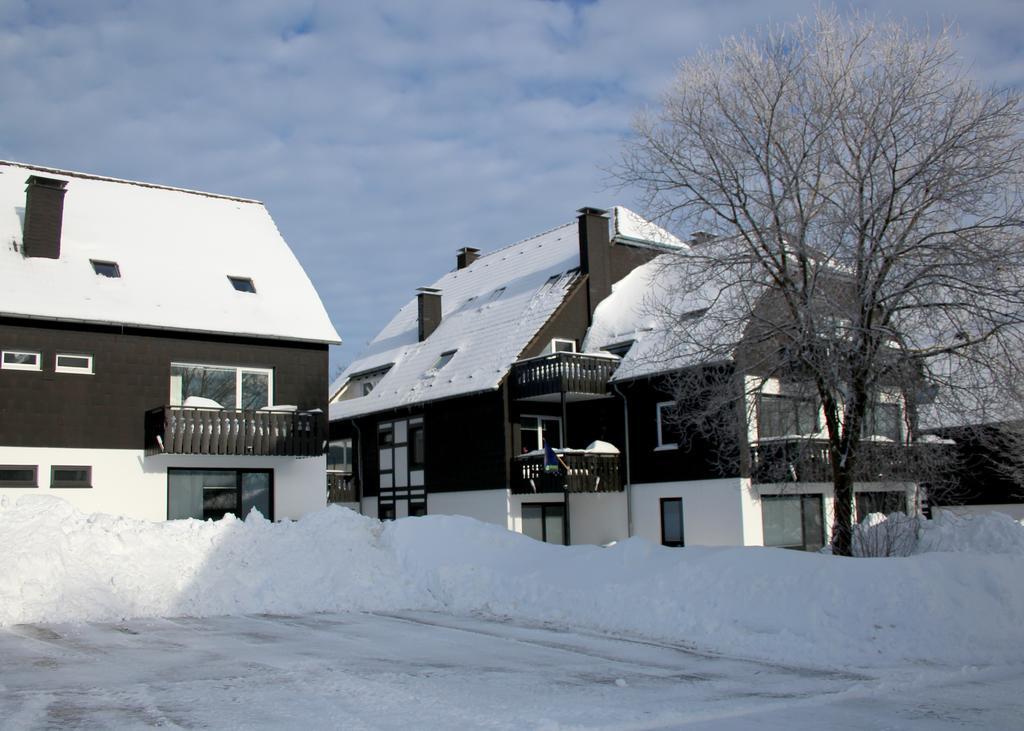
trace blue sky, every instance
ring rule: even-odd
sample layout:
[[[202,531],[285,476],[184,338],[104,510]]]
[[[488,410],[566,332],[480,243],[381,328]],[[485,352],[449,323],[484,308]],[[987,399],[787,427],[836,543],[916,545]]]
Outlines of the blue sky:
[[[0,158],[261,199],[312,278],[346,345],[332,349],[332,368],[351,360],[412,294],[453,267],[456,249],[469,244],[487,251],[570,220],[579,206],[636,205],[632,191],[613,189],[605,170],[613,162],[637,109],[656,103],[678,60],[727,36],[813,12],[813,2],[672,2],[667,0],[570,3],[535,0],[398,2],[131,2],[127,0],[64,2],[0,0]],[[980,80],[1005,86],[1024,83],[1024,11],[1019,0],[840,3],[843,12],[887,13],[921,27],[952,21],[960,28],[959,47]]]

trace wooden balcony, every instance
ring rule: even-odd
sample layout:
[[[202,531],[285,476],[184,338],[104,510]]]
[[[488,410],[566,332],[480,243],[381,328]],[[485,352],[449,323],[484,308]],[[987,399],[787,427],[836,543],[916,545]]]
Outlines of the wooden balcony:
[[[320,412],[282,411],[195,408],[175,406],[166,406],[146,412],[146,446],[148,454],[171,454],[310,457],[322,455],[325,451]]]
[[[544,468],[544,458],[542,453],[532,453],[512,459],[511,490],[513,494],[621,492],[623,488],[621,477],[621,460],[619,454],[592,453],[574,450],[558,451],[567,468],[561,468],[556,472],[546,472]]]
[[[567,352],[558,352],[513,363],[511,378],[513,398],[520,400],[545,401],[559,401],[564,393],[567,401],[604,397],[608,395],[608,381],[618,366],[618,358]]]
[[[763,441],[751,448],[751,477],[753,483],[829,482],[833,479],[830,453],[826,440],[794,438]],[[899,443],[866,441],[860,444],[854,479],[859,482],[900,481],[918,481],[926,471],[931,472],[952,454],[945,445],[929,444],[904,445]]]
[[[351,471],[343,471],[329,470],[326,472],[327,484],[327,499],[328,503],[359,503],[359,498],[358,494]]]

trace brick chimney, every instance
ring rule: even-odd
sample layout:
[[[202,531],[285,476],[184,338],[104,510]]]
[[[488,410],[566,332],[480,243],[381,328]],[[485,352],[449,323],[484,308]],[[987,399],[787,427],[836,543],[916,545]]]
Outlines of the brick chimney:
[[[578,209],[578,222],[580,261],[580,272],[587,275],[588,322],[592,321],[593,314],[598,304],[611,293],[610,252],[610,241],[608,227],[608,216],[605,210],[589,207]]]
[[[442,301],[441,290],[427,287],[417,289],[418,311],[418,339],[421,343],[432,334],[440,324],[442,317]]]
[[[457,269],[461,270],[467,267],[479,258],[480,250],[476,248],[468,247],[463,247],[457,251]]]
[[[63,205],[67,181],[32,175],[27,180],[23,238],[23,250],[24,256],[56,259],[60,257]]]

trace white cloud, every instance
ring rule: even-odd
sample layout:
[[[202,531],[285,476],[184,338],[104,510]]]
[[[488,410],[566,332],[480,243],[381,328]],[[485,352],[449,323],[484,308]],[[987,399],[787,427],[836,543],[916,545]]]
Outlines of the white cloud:
[[[263,199],[313,279],[347,344],[334,358],[349,360],[414,290],[454,266],[454,250],[468,243],[488,250],[571,219],[579,205],[631,204],[630,194],[610,192],[602,169],[616,152],[635,109],[653,103],[671,79],[676,60],[720,39],[771,20],[783,22],[813,11],[813,2],[682,3],[670,1],[570,3],[533,1],[498,3],[445,0],[429,3],[125,2],[87,3],[7,2],[0,10],[0,93],[5,111],[0,120],[0,157]],[[980,0],[967,9],[951,0],[921,1],[897,7],[917,25],[949,18],[960,22],[962,50],[986,81],[1018,85],[1024,77],[1020,42],[1024,24],[1017,2]],[[887,3],[858,4],[869,12],[889,12]]]

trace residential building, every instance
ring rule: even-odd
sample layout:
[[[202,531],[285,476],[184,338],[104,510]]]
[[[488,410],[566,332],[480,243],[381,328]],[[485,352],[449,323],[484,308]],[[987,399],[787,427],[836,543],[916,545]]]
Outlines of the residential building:
[[[773,545],[811,549],[822,547],[829,537],[832,491],[817,410],[789,397],[789,384],[765,377],[758,387],[760,402],[735,411],[728,440],[692,432],[683,439],[671,416],[676,405],[673,385],[683,372],[738,385],[737,402],[757,374],[738,371],[734,362],[699,367],[680,352],[664,358],[656,346],[663,337],[647,300],[669,257],[688,250],[689,244],[620,206],[609,215],[598,209],[582,208],[576,221],[482,256],[476,248],[459,250],[455,269],[417,293],[331,388],[331,447],[344,456],[336,477],[349,485],[347,500],[367,514],[387,518],[433,513],[470,515],[550,542],[603,544],[636,535],[667,545]],[[878,452],[892,469],[865,475],[857,487],[861,509],[906,508],[915,486],[897,458],[900,446],[879,435]],[[899,399],[886,396],[878,407],[880,427],[902,428]],[[544,443],[557,452],[558,470],[546,469]]]
[[[56,494],[82,509],[155,520],[243,515],[255,508],[271,519],[296,518],[326,504],[323,482],[325,466],[328,345],[340,341],[311,283],[261,202],[15,163],[2,162],[0,172],[0,497],[9,499],[28,494]]]

